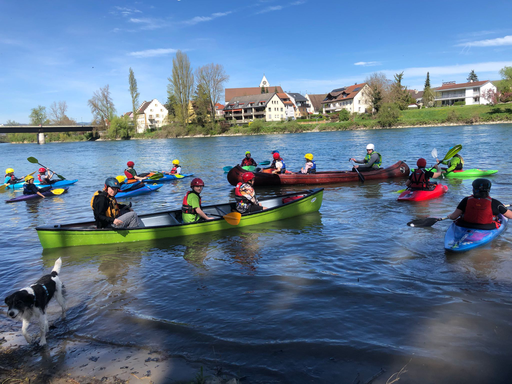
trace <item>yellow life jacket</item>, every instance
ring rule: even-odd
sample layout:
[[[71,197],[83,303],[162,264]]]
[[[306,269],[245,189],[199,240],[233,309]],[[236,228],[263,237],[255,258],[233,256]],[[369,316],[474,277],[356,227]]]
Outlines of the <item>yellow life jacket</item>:
[[[118,206],[117,203],[116,199],[108,195],[107,196],[109,202],[109,206],[106,212],[106,216],[113,218],[119,217],[118,216],[120,211]],[[94,199],[103,191],[96,191],[91,199],[90,205],[94,212]]]

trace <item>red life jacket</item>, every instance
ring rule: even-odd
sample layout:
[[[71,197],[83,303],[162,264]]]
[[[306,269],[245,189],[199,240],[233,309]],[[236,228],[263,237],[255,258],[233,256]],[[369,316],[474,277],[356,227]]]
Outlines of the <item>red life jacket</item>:
[[[255,161],[251,158],[249,158],[245,157],[242,161],[241,165],[242,167],[245,166],[250,166],[255,164]]]
[[[199,203],[201,208],[201,199],[200,195],[193,191],[188,191],[185,196],[182,203],[182,213],[192,214],[196,214],[195,208],[194,208],[188,204],[188,195],[191,193],[195,193],[199,198]]]
[[[475,198],[473,195],[468,198],[466,209],[464,213],[463,220],[470,223],[481,224],[492,224],[495,220],[492,210],[492,198],[488,196],[489,197],[483,198]]]
[[[176,174],[178,169],[178,168],[182,168],[178,165],[176,165],[171,169],[170,173],[172,174]]]
[[[128,171],[126,168],[124,171],[124,173],[127,179],[134,179],[134,176],[129,172]]]
[[[245,184],[245,183],[240,182],[236,185],[235,192],[235,200],[238,202],[243,202],[246,204],[248,204],[252,202],[246,198],[241,192],[240,190],[241,186]]]
[[[412,175],[411,176],[411,181],[410,188],[417,189],[427,189],[429,179],[426,178],[425,171],[424,169],[416,169]]]

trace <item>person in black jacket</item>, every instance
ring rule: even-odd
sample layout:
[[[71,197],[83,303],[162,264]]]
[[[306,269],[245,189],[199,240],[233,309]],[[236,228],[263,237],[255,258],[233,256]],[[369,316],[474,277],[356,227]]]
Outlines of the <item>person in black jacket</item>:
[[[138,216],[129,206],[117,203],[115,197],[120,187],[119,181],[116,178],[110,177],[106,179],[103,191],[97,191],[91,200],[91,206],[93,210],[96,223],[98,229],[105,228],[127,229],[136,228],[139,226]]]
[[[25,177],[25,183],[23,186],[23,194],[25,195],[29,195],[36,194],[43,198],[45,198],[45,196],[41,193],[52,189],[51,185],[50,187],[39,188],[34,184],[34,180],[33,176],[29,175]]]

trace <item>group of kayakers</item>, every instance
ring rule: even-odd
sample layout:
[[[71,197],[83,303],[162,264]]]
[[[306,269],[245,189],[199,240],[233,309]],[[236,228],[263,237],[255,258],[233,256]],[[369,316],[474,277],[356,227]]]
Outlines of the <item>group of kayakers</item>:
[[[32,175],[33,173],[21,178],[17,178],[14,173],[14,168],[7,168],[5,172],[4,185],[13,185],[24,181],[23,190],[24,195],[36,194],[43,198],[45,197],[42,193],[47,191],[52,188],[51,184],[52,184],[56,181],[52,179],[54,173],[46,168],[42,167],[38,169],[38,173],[37,177],[40,185],[46,185],[46,187],[40,188],[34,184],[34,178]]]

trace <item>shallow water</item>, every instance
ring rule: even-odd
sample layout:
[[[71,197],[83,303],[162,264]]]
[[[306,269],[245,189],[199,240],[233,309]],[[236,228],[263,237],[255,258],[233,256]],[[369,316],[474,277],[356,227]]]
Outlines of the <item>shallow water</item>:
[[[279,149],[289,169],[299,170],[304,153],[313,152],[319,170],[349,169],[348,157],[363,157],[367,143],[374,143],[387,166],[400,159],[414,165],[420,155],[433,165],[430,153],[435,146],[442,158],[450,147],[460,143],[467,168],[499,169],[492,178],[492,196],[510,205],[512,124],[314,133],[279,135],[106,142],[0,145],[0,167],[14,167],[18,176],[38,169],[25,160],[31,156],[70,179],[81,179],[66,195],[43,200],[0,205],[1,222],[0,292],[7,294],[28,284],[50,270],[58,256],[63,257],[62,279],[66,285],[70,309],[67,322],[57,322],[49,337],[50,346],[57,339],[89,339],[105,343],[144,345],[246,377],[246,382],[352,382],[359,373],[363,383],[384,367],[381,383],[409,362],[403,379],[410,383],[509,382],[512,328],[512,234],[510,230],[486,247],[455,256],[443,250],[443,236],[449,224],[445,221],[430,228],[410,228],[404,224],[412,218],[447,215],[471,189],[471,180],[443,180],[450,192],[440,199],[412,204],[396,202],[396,190],[402,189],[404,180],[342,184],[326,187],[321,212],[259,226],[156,242],[50,250],[43,252],[34,229],[40,224],[91,220],[90,198],[108,176],[121,175],[126,161],[133,160],[139,173],[153,169],[170,169],[172,159],[179,158],[184,170],[204,179],[203,205],[223,202],[235,196],[221,167],[239,162],[248,149],[257,161],[270,160],[272,149]],[[139,214],[179,208],[190,179],[168,183],[156,193],[129,199]],[[306,188],[296,187],[257,189],[259,196]],[[58,318],[59,308],[53,303],[49,309],[51,323]],[[11,191],[1,195],[5,200],[14,196]]]

